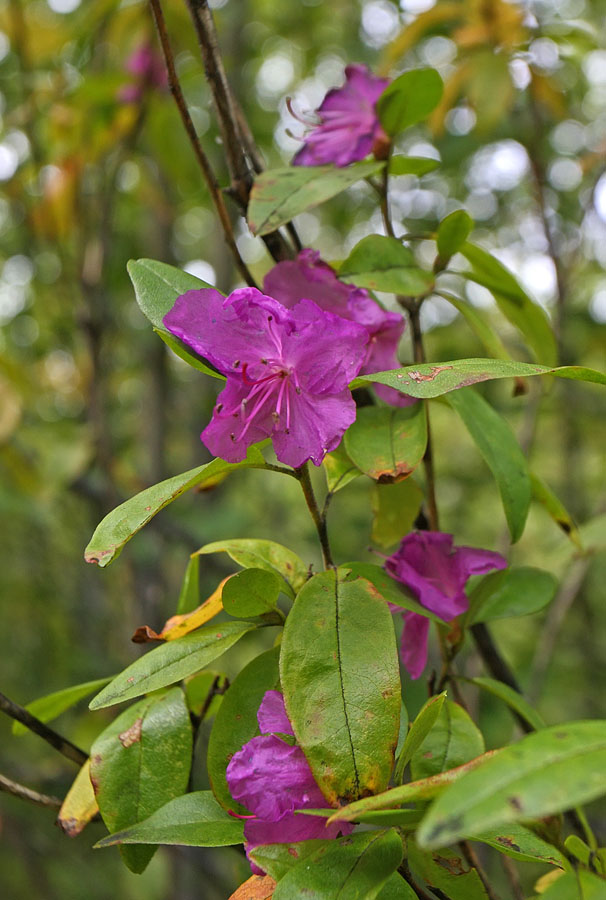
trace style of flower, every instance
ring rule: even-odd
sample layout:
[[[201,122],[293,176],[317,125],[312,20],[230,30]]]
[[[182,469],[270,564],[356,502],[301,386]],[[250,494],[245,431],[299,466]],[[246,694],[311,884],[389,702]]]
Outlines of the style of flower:
[[[507,562],[499,553],[465,546],[453,547],[453,535],[441,532],[422,531],[411,533],[404,537],[398,550],[385,561],[385,568],[392,577],[406,586],[424,607],[448,622],[468,609],[468,599],[465,593],[466,583],[472,575],[485,574],[493,570],[506,568]],[[401,642],[401,659],[413,680],[421,676],[427,661],[427,642],[429,627],[429,619],[419,614],[403,610],[404,626]]]
[[[310,459],[318,466],[327,452],[337,448],[345,431],[356,418],[356,406],[347,385],[358,374],[366,356],[369,331],[362,326],[322,309],[310,299],[301,300],[290,309],[254,288],[241,288],[225,298],[214,289],[191,290],[179,297],[163,321],[166,328],[225,375],[227,382],[217,401],[210,424],[202,431],[201,438],[211,452],[229,462],[243,461],[250,446],[270,436],[279,461],[296,468]]]
[[[314,301],[320,308],[362,325],[367,330],[369,339],[365,359],[359,374],[368,374],[398,368],[397,348],[405,326],[405,319],[398,313],[385,310],[374,301],[366,290],[341,282],[331,267],[321,259],[317,250],[303,249],[295,260],[280,261],[266,275],[264,281],[264,291],[290,309],[303,298]],[[376,393],[392,405],[408,406],[416,400],[384,385],[375,385]]]
[[[259,845],[274,843],[287,843],[318,838],[335,838],[339,833],[349,834],[354,826],[344,823],[326,826],[326,818],[294,814],[296,810],[329,808],[327,803],[314,779],[308,763],[301,749],[278,737],[276,733],[290,736],[294,733],[286,712],[282,695],[279,691],[267,691],[264,696],[257,715],[261,736],[252,738],[232,758],[227,766],[226,777],[229,789],[234,799],[243,804],[254,815],[243,818],[246,854]],[[256,875],[264,873],[251,860],[251,868]]]
[[[342,87],[330,90],[316,111],[319,120],[306,136],[304,145],[293,158],[293,165],[312,166],[331,164],[341,167],[364,158],[372,151],[380,158],[384,157],[389,140],[381,126],[376,111],[376,102],[391,81],[374,76],[364,64],[350,64],[345,69],[346,82]]]
[[[125,66],[126,71],[133,77],[131,82],[123,86],[118,93],[118,99],[125,103],[138,103],[142,98],[146,89],[150,88],[165,89],[168,84],[166,68],[163,58],[151,44],[145,42],[139,45],[127,60]]]

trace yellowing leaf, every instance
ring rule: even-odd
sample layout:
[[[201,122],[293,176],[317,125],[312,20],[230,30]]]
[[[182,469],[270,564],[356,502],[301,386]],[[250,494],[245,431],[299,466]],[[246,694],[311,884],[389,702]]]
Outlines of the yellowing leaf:
[[[145,643],[155,641],[170,641],[183,636],[193,631],[213,618],[223,609],[222,598],[223,587],[231,575],[221,581],[213,593],[203,603],[190,613],[172,616],[167,621],[159,634],[146,625],[138,627],[132,637],[134,643]]]
[[[234,893],[230,896],[229,900],[270,900],[277,883],[269,876],[252,875],[248,880],[238,887]]]
[[[57,823],[68,837],[74,837],[81,833],[84,828],[94,817],[98,812],[98,807],[90,778],[90,758],[81,768],[67,794],[63,802],[58,816]]]

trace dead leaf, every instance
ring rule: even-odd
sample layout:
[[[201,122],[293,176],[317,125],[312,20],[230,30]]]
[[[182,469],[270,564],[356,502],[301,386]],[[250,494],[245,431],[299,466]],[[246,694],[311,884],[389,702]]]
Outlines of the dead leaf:
[[[81,833],[84,828],[94,817],[99,811],[90,777],[90,758],[81,768],[66,796],[59,812],[57,823],[67,836],[74,837]]]
[[[213,593],[201,605],[191,612],[186,614],[173,616],[167,620],[162,630],[158,633],[146,625],[138,627],[130,640],[136,643],[144,643],[154,641],[169,641],[184,636],[212,619],[223,609],[222,596],[223,587],[231,575],[221,581]]]
[[[252,875],[248,880],[238,887],[234,893],[230,896],[229,900],[270,900],[277,883],[269,876]]]

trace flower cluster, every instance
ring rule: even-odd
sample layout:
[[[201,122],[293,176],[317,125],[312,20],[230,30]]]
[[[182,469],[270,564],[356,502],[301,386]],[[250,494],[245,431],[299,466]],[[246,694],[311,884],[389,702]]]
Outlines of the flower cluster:
[[[245,818],[244,833],[247,854],[259,845],[274,843],[286,843],[318,838],[335,838],[339,833],[349,834],[354,826],[344,823],[327,826],[325,818],[295,814],[296,810],[329,808],[327,803],[314,779],[308,763],[301,749],[282,739],[278,734],[294,736],[293,729],[286,713],[282,694],[277,691],[266,691],[257,714],[261,735],[251,739],[232,758],[227,766],[226,777],[229,789],[234,799],[243,804],[253,815]],[[252,871],[257,874],[264,873],[251,862]]]
[[[465,546],[453,547],[453,536],[442,532],[421,531],[409,534],[403,539],[397,552],[386,559],[385,568],[389,574],[407,587],[424,607],[445,621],[449,621],[467,610],[469,603],[464,589],[468,580],[472,575],[487,573],[507,566],[506,560],[498,553]],[[413,679],[420,677],[427,663],[427,642],[429,627],[429,619],[420,614],[405,610],[403,614],[404,622],[401,644],[401,659]]]
[[[314,166],[332,164],[341,167],[362,159],[372,152],[379,158],[384,158],[389,139],[382,128],[376,112],[376,102],[389,84],[389,79],[376,78],[365,65],[353,64],[345,68],[346,81],[342,87],[328,92],[316,113],[319,120],[306,136],[304,145],[293,158],[293,165]]]

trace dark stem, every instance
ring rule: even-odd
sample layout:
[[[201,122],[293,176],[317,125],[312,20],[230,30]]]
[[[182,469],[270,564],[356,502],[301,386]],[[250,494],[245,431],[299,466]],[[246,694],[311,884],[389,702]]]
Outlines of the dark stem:
[[[13,719],[19,722],[29,730],[35,733],[47,742],[67,758],[81,766],[87,761],[89,755],[71,742],[46,725],[24,708],[15,703],[0,692],[0,710]]]
[[[475,869],[483,885],[489,900],[499,900],[498,896],[493,890],[474,850],[467,841],[460,841],[459,846],[465,859],[470,866]]]
[[[209,161],[201,145],[182,92],[176,71],[173,55],[169,40],[160,0],[149,0],[167,68],[169,86],[196,157],[201,169],[224,232],[226,242],[229,247],[241,276],[249,286],[257,287],[255,281],[241,256],[236,243],[232,225],[224,200],[223,195]]]
[[[391,237],[395,237],[393,226],[391,220],[389,209],[389,181],[388,162],[382,172],[382,178],[380,194],[380,207],[384,225],[387,235]]]
[[[309,470],[309,463],[307,462],[295,470],[296,475],[301,485],[306,502],[316,528],[322,551],[323,561],[325,569],[334,568],[329,542],[327,530],[325,511],[321,512],[318,506],[311,481]]]
[[[56,797],[43,794],[30,789],[0,774],[0,791],[6,792],[36,805],[51,808],[60,808],[62,805],[62,801]]]

